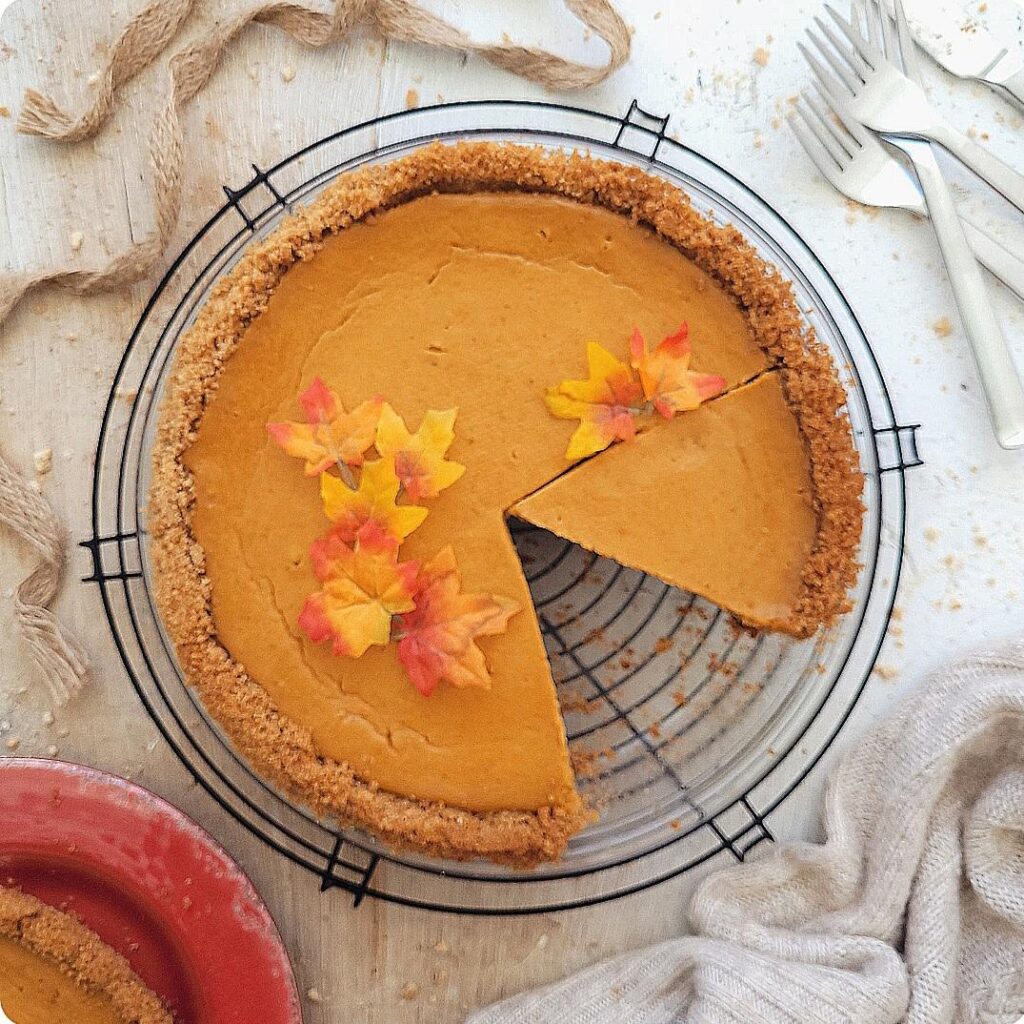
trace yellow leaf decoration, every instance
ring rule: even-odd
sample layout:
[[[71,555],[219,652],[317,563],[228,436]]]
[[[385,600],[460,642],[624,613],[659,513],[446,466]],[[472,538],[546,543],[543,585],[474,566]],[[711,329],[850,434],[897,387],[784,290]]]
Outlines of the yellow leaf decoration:
[[[320,480],[321,496],[325,513],[335,525],[335,532],[344,541],[351,542],[366,523],[373,523],[385,534],[400,542],[420,526],[427,515],[427,508],[411,505],[399,505],[397,501],[400,485],[393,458],[389,456],[364,464],[357,489],[353,489],[344,481],[328,473],[322,474]]]
[[[579,460],[607,448],[614,440],[630,440],[636,433],[638,416],[642,414],[642,389],[629,367],[597,343],[591,342],[587,346],[588,380],[566,380],[547,391],[546,400],[549,411],[556,417],[564,419],[579,419],[580,423],[570,439],[566,454],[568,460]]]
[[[412,611],[418,564],[412,561],[401,563],[397,560],[398,542],[380,529],[376,523],[368,522],[359,532],[352,548],[334,531],[311,546],[310,555],[321,589],[308,597],[298,620],[299,626],[314,643],[331,642],[334,655],[359,657],[372,645],[385,645],[390,641],[392,616]]]
[[[457,687],[490,687],[491,681],[483,653],[477,645],[476,638],[505,632],[509,618],[519,610],[519,604],[506,598],[484,594],[461,594],[461,578],[451,546],[446,547],[421,569],[414,598],[415,606],[396,621],[395,635],[398,640],[398,656],[414,686],[423,696],[430,696],[442,678]]]
[[[396,473],[405,494],[412,502],[437,497],[440,491],[454,484],[465,473],[465,466],[443,458],[454,439],[454,424],[458,410],[428,411],[415,435],[409,432],[401,416],[385,402],[380,411],[376,437],[376,448],[382,457],[393,459]]]
[[[267,423],[267,430],[271,437],[288,455],[305,460],[306,476],[318,476],[332,465],[357,467],[362,465],[365,451],[373,445],[383,402],[379,396],[363,402],[350,412],[346,412],[336,393],[327,387],[320,377],[316,377],[299,399],[308,423],[284,422]]]
[[[644,396],[664,418],[670,419],[677,413],[696,409],[702,402],[719,394],[726,386],[726,380],[720,376],[689,371],[692,351],[689,339],[688,325],[684,323],[677,332],[664,338],[653,352],[649,352],[646,341],[638,329],[634,329],[630,344],[632,365],[638,372]]]

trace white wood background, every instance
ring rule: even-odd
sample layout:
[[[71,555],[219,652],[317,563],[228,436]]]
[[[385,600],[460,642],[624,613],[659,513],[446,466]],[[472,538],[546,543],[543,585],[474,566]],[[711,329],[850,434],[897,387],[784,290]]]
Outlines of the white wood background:
[[[565,98],[618,114],[635,95],[648,109],[672,114],[672,132],[731,168],[774,203],[819,252],[849,297],[879,354],[901,421],[922,421],[921,449],[927,465],[910,476],[909,534],[900,613],[864,702],[843,739],[847,743],[932,665],[1021,628],[1024,580],[1024,522],[1020,516],[1024,455],[1003,453],[992,442],[967,349],[927,224],[900,214],[871,214],[843,204],[811,170],[783,124],[788,100],[806,81],[793,44],[818,4],[779,0],[618,0],[636,31],[631,65],[589,94]],[[76,552],[59,609],[84,639],[95,663],[90,690],[48,724],[29,662],[12,628],[9,595],[29,564],[24,551],[0,536],[0,753],[47,754],[95,764],[138,780],[182,807],[229,848],[262,891],[285,937],[304,994],[307,1023],[453,1021],[490,1000],[557,977],[607,955],[676,934],[683,928],[691,876],[603,908],[522,919],[478,920],[414,911],[369,901],[355,911],[344,893],[319,894],[313,879],[249,837],[194,786],[158,736],[132,692],[106,631],[96,590],[76,582],[85,564]],[[107,46],[142,0],[18,0],[0,22],[0,266],[9,269],[100,261],[152,227],[144,147],[153,111],[163,91],[163,71],[157,65],[128,87],[112,121],[95,140],[67,148],[15,135],[14,118],[24,86],[41,87],[75,110],[82,105]],[[405,106],[466,98],[542,96],[544,92],[470,58],[382,42],[365,33],[327,51],[309,52],[270,29],[248,29],[187,115],[186,206],[171,249],[177,250],[222,201],[220,185],[245,182],[251,160],[266,166],[304,143],[354,121]],[[117,360],[158,272],[149,281],[117,294],[82,300],[49,291],[32,296],[0,330],[0,446],[29,473],[37,450],[53,448],[53,469],[40,482],[76,540],[86,537],[91,466],[101,411]],[[554,0],[510,0],[499,6],[433,2],[481,37],[509,34],[581,55],[601,53]],[[1024,167],[1022,116],[984,90],[931,74],[936,102],[1004,158]],[[772,821],[777,836],[814,836],[821,772]],[[1024,314],[1003,289],[997,289],[1000,315],[1024,363]],[[990,0],[987,13],[1007,39],[1021,40],[1021,15],[1010,0]],[[204,1],[182,39],[245,0]],[[998,229],[1022,241],[1021,220],[1003,219]]]

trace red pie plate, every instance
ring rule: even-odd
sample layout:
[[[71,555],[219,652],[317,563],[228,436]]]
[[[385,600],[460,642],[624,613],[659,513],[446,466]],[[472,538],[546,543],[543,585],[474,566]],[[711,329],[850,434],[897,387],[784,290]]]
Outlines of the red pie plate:
[[[256,1009],[260,1024],[302,1024],[298,996],[288,958],[271,916],[241,869],[202,829],[174,807],[136,785],[90,768],[54,761],[23,758],[0,759],[0,883],[16,885],[48,903],[74,913],[131,963],[136,972],[171,1008],[177,1024],[251,1024]]]

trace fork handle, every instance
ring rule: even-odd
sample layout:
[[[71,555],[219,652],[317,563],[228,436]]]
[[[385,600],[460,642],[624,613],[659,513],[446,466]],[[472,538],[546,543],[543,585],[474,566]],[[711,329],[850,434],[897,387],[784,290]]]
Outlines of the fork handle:
[[[1018,107],[1024,109],[1024,66],[1021,69],[1001,80],[992,82],[1002,93],[1012,99]]]
[[[1024,212],[1024,176],[969,138],[947,124],[940,122],[933,126],[927,136],[948,150],[968,167],[986,181],[1022,212]]]
[[[1024,389],[991,304],[982,272],[969,247],[953,201],[934,155],[927,144],[904,142],[898,146],[911,158],[917,172],[928,209],[945,262],[960,314],[972,348],[980,379],[987,398],[994,431],[1000,445],[1006,449],[1024,448]]]
[[[961,216],[965,236],[977,259],[995,276],[1014,292],[1024,302],[1024,260],[987,234],[978,226],[966,218]]]

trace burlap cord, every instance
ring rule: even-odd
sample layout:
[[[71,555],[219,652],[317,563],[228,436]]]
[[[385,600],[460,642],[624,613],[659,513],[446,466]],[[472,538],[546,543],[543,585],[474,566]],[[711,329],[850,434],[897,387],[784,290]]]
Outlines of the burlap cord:
[[[38,566],[18,587],[14,600],[16,619],[33,657],[49,687],[53,703],[60,706],[83,684],[87,673],[87,662],[84,654],[75,641],[63,628],[49,609],[59,587],[65,556],[64,532],[48,504],[39,492],[26,482],[0,453],[0,523],[10,528],[34,550],[40,560]]]
[[[258,3],[222,24],[214,24],[204,38],[176,52],[168,62],[169,87],[166,102],[157,117],[149,143],[156,219],[155,233],[101,267],[93,270],[64,268],[0,277],[0,323],[27,291],[42,284],[57,285],[82,294],[120,287],[146,276],[163,253],[179,216],[183,159],[183,138],[179,112],[206,84],[231,41],[252,22],[275,26],[305,45],[318,48],[343,39],[358,23],[367,23],[387,38],[477,53],[491,63],[553,89],[580,89],[600,82],[627,60],[631,46],[628,27],[608,0],[562,0],[566,8],[609,45],[609,59],[601,66],[586,66],[541,49],[504,42],[495,44],[473,42],[465,33],[409,0],[337,0],[330,15],[300,1]],[[154,0],[129,23],[113,46],[107,63],[100,73],[97,93],[90,107],[77,118],[69,116],[51,98],[27,89],[18,123],[19,131],[65,142],[82,140],[94,134],[107,118],[117,91],[165,50],[192,9],[194,0]]]
[[[206,86],[227,46],[252,22],[274,26],[305,45],[318,48],[343,39],[357,24],[366,23],[388,38],[477,53],[491,63],[551,88],[579,89],[601,81],[627,60],[631,34],[609,0],[563,0],[565,7],[608,44],[609,57],[603,66],[585,66],[539,49],[508,43],[482,44],[410,0],[335,0],[331,14],[293,0],[258,3],[226,22],[213,24],[201,40],[184,47],[168,59],[168,95],[151,131],[150,150],[156,229],[149,237],[118,255],[104,266],[90,270],[61,268],[0,276],[0,324],[26,292],[41,285],[55,285],[82,294],[117,288],[145,277],[162,257],[179,217],[184,149],[180,110]],[[40,553],[41,564],[19,588],[16,604],[18,621],[57,701],[63,701],[83,680],[86,666],[80,652],[46,608],[55,596],[64,557],[64,537],[48,505],[0,458],[0,519]],[[107,119],[119,89],[163,53],[193,9],[194,0],[154,0],[127,25],[113,45],[91,105],[77,117],[70,116],[49,97],[27,89],[18,123],[19,131],[67,143],[93,136]]]

